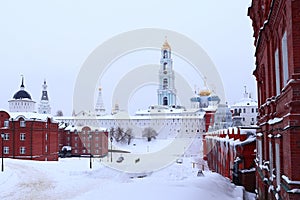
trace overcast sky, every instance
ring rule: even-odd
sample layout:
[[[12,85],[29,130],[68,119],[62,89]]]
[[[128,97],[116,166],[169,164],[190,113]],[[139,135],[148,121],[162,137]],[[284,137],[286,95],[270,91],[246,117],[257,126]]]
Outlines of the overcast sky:
[[[17,1],[12,0],[8,1],[0,1],[0,64],[1,70],[0,89],[1,93],[0,108],[8,109],[8,102],[20,86],[21,75],[25,76],[25,86],[34,100],[38,103],[41,97],[43,79],[47,79],[50,100],[53,114],[62,109],[65,115],[70,115],[72,111],[73,91],[77,75],[82,65],[92,51],[104,42],[114,36],[124,32],[142,28],[155,28],[168,29],[182,34],[190,38],[202,47],[214,63],[221,76],[225,90],[227,103],[232,104],[241,99],[245,84],[248,90],[256,99],[256,86],[254,77],[252,73],[254,69],[254,51],[251,22],[247,15],[250,0],[207,1],[202,0],[184,1],[167,0],[163,1],[159,0],[143,1],[138,0],[122,1],[51,0],[43,1],[21,0]],[[107,94],[104,99],[106,106],[110,111],[111,103]],[[190,84],[197,84],[199,80],[191,80]],[[152,96],[156,99],[155,90]]]

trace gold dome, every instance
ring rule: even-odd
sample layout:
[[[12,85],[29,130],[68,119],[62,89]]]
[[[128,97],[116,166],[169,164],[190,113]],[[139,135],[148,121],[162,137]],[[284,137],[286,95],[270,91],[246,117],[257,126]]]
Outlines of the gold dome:
[[[207,89],[203,90],[202,89],[199,93],[200,96],[209,96],[211,93],[211,91]]]

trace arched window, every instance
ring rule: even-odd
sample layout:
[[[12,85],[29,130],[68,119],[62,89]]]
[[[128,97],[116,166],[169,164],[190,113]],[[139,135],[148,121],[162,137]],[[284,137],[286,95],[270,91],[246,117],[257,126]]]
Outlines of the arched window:
[[[166,61],[163,65],[163,69],[165,72],[167,65]]]
[[[163,99],[163,105],[168,105],[168,99],[169,98],[165,97]]]
[[[167,50],[164,50],[163,53],[163,58],[167,58]]]
[[[168,87],[168,82],[167,78],[164,78],[163,81],[163,89],[167,89]]]

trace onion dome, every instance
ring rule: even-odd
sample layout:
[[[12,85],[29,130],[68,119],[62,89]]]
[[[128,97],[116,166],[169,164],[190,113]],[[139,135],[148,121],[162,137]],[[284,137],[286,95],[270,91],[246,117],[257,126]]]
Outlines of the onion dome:
[[[24,83],[24,79],[22,76],[22,81],[21,83],[20,90],[14,94],[13,99],[30,99],[31,101],[31,96],[28,92],[24,90],[25,88]]]
[[[201,90],[199,93],[200,96],[209,96],[211,93],[211,91],[207,89],[203,89],[205,90]]]

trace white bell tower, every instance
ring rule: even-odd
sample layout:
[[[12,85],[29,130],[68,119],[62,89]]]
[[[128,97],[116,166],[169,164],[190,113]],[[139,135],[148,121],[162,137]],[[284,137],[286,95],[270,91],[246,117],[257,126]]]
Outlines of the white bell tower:
[[[38,113],[45,114],[51,114],[51,109],[48,96],[47,87],[46,80],[44,80],[44,84],[41,86],[43,87],[42,91],[42,95],[38,109]]]
[[[159,87],[157,91],[158,99],[158,105],[170,106],[175,105],[176,105],[176,98],[175,79],[175,75],[173,69],[173,62],[171,56],[171,48],[166,39],[161,49],[160,69],[159,72]]]

